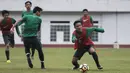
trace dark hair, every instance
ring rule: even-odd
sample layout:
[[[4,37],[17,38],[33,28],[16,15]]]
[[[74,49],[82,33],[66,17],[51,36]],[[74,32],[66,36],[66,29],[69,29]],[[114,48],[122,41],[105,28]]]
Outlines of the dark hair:
[[[33,13],[36,13],[38,10],[38,12],[42,11],[42,8],[41,8],[37,6],[35,8],[34,6]]]
[[[25,5],[28,3],[30,3],[31,6],[32,4],[32,2],[31,1],[27,1],[26,0]]]
[[[9,14],[9,11],[5,10],[2,11],[2,16],[4,16],[4,14],[7,14],[5,13]]]
[[[83,11],[81,12],[83,12],[87,11],[88,13],[88,9],[83,9]]]
[[[74,27],[77,23],[81,23],[81,24],[83,23],[79,20],[77,20],[73,23]]]

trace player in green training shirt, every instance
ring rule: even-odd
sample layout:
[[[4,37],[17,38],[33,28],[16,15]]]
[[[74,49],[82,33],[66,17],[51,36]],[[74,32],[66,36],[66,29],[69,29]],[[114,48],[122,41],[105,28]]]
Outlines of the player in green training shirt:
[[[91,54],[95,62],[98,69],[103,69],[103,68],[100,64],[98,58],[98,56],[93,46],[93,43],[91,39],[90,38],[91,35],[93,31],[98,32],[102,32],[103,34],[104,30],[105,29],[99,28],[93,28],[95,27],[87,28],[89,27],[85,28],[87,27],[82,27],[82,23],[79,19],[79,21],[75,21],[74,23],[74,27],[75,29],[72,35],[72,42],[76,44],[74,44],[74,49],[76,50],[72,60],[72,64],[74,65],[73,69],[78,69],[79,67],[78,60],[82,59],[80,58],[86,53],[84,52],[89,52],[89,54]]]
[[[26,15],[33,15],[33,11],[31,10],[32,4],[32,2],[28,1],[26,1],[25,4],[26,11],[23,11],[22,13],[22,17]],[[35,48],[32,48],[31,46],[31,52],[32,50],[31,54],[31,58],[34,59]],[[24,25],[21,26],[21,30],[23,33],[24,27]],[[20,39],[23,40],[23,39],[24,38]]]
[[[15,27],[16,27],[17,34],[21,37],[23,37],[24,47],[25,47],[25,51],[27,58],[28,64],[30,68],[33,68],[33,66],[32,62],[30,58],[30,48],[32,47],[37,49],[38,50],[39,58],[41,62],[41,69],[45,69],[44,64],[44,55],[42,49],[41,42],[38,40],[37,35],[38,31],[40,30],[41,24],[42,21],[40,17],[39,17],[42,10],[40,7],[35,7],[33,10],[34,15],[27,15],[22,18],[18,23],[16,23],[12,29]],[[20,34],[18,26],[19,26],[23,23],[25,23],[23,33],[22,35]]]
[[[22,17],[26,15],[33,15],[33,11],[31,9],[32,3],[30,1],[26,1],[25,3],[26,11],[23,11],[22,13]]]

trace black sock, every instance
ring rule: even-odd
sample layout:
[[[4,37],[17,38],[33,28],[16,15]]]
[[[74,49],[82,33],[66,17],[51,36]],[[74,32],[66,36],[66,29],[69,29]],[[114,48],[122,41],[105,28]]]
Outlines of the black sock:
[[[75,67],[79,67],[79,65],[77,61],[72,61],[72,63]]]
[[[28,63],[31,64],[32,63],[30,57],[30,53],[28,53],[26,54]]]
[[[41,62],[41,68],[44,69],[45,68],[44,63],[44,55],[42,49],[38,49],[38,52],[39,58]]]
[[[99,66],[100,68],[100,66],[97,54],[95,53],[97,52],[93,52],[92,55],[95,62],[98,68]]]
[[[10,54],[9,50],[5,50],[5,52],[7,60],[11,59],[9,58]]]
[[[27,59],[28,60],[30,60],[30,53],[26,53]]]
[[[33,68],[33,66],[32,62],[30,58],[30,53],[28,53],[26,54],[27,58],[27,61],[30,68]]]

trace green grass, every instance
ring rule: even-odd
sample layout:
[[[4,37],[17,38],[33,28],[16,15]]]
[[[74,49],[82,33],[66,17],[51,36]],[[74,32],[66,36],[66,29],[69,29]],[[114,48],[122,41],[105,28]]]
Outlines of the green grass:
[[[40,62],[38,56],[37,51],[36,51],[34,60],[33,61],[34,68],[32,69],[29,68],[27,64],[26,57],[24,52],[24,48],[18,48],[10,49],[11,51],[11,59],[12,63],[7,65],[5,56],[4,51],[4,49],[2,48],[0,48],[0,73],[80,73],[80,71],[78,70],[73,71],[72,69],[73,65],[71,63],[72,57],[74,53],[74,50],[70,48],[62,49],[64,48],[55,48],[49,49],[51,48],[43,49],[45,57],[45,62],[46,70],[44,70],[40,69]],[[85,54],[79,62],[80,64],[83,63],[87,63],[90,67],[90,71],[86,72],[89,73],[130,73],[130,49],[97,49],[97,52],[99,56],[100,62],[104,68],[102,71],[101,71],[97,69],[93,59],[88,53]]]

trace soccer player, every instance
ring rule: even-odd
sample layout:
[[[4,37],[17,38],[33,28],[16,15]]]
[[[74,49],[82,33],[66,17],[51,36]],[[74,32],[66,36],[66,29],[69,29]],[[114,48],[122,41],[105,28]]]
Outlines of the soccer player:
[[[39,56],[39,58],[41,62],[41,69],[45,69],[44,64],[44,55],[42,49],[41,43],[37,38],[37,34],[40,29],[42,20],[41,19],[39,16],[40,16],[42,9],[40,7],[36,6],[33,10],[34,15],[27,15],[23,17],[19,22],[18,20],[18,24],[17,22],[12,29],[15,27],[16,27],[17,34],[21,37],[23,37],[24,46],[25,48],[25,52],[27,57],[27,61],[30,68],[33,68],[33,66],[32,62],[30,58],[30,48],[32,47],[36,49],[37,49]],[[23,23],[25,23],[23,33],[23,35],[20,34],[18,26],[19,26]]]
[[[33,15],[33,11],[31,10],[32,4],[32,2],[28,1],[26,1],[25,4],[26,11],[23,11],[22,13],[22,17],[26,15]],[[32,50],[31,57],[33,60],[34,58],[35,48],[32,48],[31,46],[31,52]],[[21,31],[22,29],[22,33],[24,29],[23,25]],[[20,39],[23,40],[23,39],[24,38]]]
[[[3,39],[5,44],[5,53],[7,60],[6,62],[9,63],[11,63],[10,58],[10,50],[9,52],[10,46],[13,48],[15,43],[14,38],[14,33],[11,33],[10,30],[12,27],[14,23],[15,25],[16,20],[13,18],[9,17],[9,13],[10,15],[9,11],[5,10],[3,10],[2,13],[3,18],[0,22],[0,29],[2,32]]]
[[[76,51],[74,55],[72,60],[72,64],[74,65],[73,69],[78,69],[79,67],[78,60],[80,60],[82,56],[83,56],[85,52],[89,52],[92,56],[95,62],[98,69],[103,69],[103,68],[100,64],[98,58],[98,56],[94,48],[93,49],[93,44],[90,38],[91,35],[93,31],[98,32],[102,32],[103,34],[104,30],[105,29],[99,28],[93,28],[95,27],[91,28],[82,27],[82,22],[79,20],[78,20],[74,22],[74,27],[75,29],[72,36],[72,42],[75,43],[74,48]]]
[[[26,11],[23,11],[22,13],[22,17],[26,15],[33,15],[33,11],[31,10],[32,2],[28,1],[26,1],[25,4]]]
[[[93,21],[92,17],[88,15],[88,10],[87,9],[83,9],[82,13],[83,11],[83,15],[80,20],[81,20],[83,28],[84,27],[93,27]]]
[[[93,27],[93,21],[92,16],[89,16],[88,14],[88,10],[87,9],[83,9],[82,13],[83,11],[83,15],[80,20],[81,20],[83,28],[84,27]],[[92,40],[93,46],[94,48],[94,42]],[[90,39],[92,39],[91,36]]]

